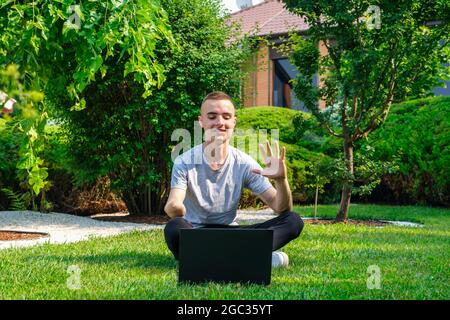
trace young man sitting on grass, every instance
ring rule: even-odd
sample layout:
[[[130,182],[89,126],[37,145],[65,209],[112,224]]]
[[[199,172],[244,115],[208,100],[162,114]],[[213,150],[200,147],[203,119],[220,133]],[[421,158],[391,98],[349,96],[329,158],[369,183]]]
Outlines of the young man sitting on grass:
[[[285,147],[279,155],[279,143],[275,142],[273,152],[268,140],[266,144],[266,150],[262,144],[260,148],[266,166],[263,170],[256,161],[245,153],[229,145],[231,136],[236,123],[235,109],[231,99],[228,95],[222,92],[212,92],[205,97],[201,106],[200,125],[205,131],[205,142],[187,151],[176,158],[172,171],[171,188],[165,211],[172,218],[167,224],[164,230],[166,244],[178,261],[180,229],[185,228],[210,227],[233,228],[248,228],[269,229],[273,230],[273,244],[272,267],[288,266],[289,258],[284,252],[276,251],[300,235],[303,228],[303,222],[299,215],[292,211],[292,197],[287,178],[285,159]],[[248,188],[279,215],[265,222],[246,226],[236,226],[234,222],[236,217],[238,204],[243,188]],[[273,179],[275,187],[270,183],[268,178]]]

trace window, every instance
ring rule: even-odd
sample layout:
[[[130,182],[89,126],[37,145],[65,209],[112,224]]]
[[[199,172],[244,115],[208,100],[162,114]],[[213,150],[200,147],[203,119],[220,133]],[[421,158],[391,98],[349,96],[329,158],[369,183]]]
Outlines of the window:
[[[292,85],[291,80],[296,78],[298,72],[295,66],[291,64],[288,58],[281,58],[279,59],[274,59],[274,70],[273,93],[273,105],[275,106],[291,108],[296,110],[307,111],[304,107],[304,103],[298,100],[295,95],[292,89]]]

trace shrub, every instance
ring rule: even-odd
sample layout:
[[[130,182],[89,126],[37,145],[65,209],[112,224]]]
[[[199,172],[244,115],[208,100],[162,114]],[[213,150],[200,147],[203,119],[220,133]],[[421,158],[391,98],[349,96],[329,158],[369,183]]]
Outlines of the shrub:
[[[288,179],[293,196],[294,202],[310,202],[314,201],[315,189],[318,172],[317,168],[323,165],[330,158],[325,155],[317,151],[324,140],[317,134],[321,130],[316,128],[316,124],[313,118],[309,114],[299,111],[276,107],[255,107],[240,109],[237,110],[237,124],[236,131],[254,129],[256,131],[248,136],[248,141],[246,145],[239,145],[238,148],[247,153],[251,150],[248,145],[249,141],[262,143],[266,137],[257,134],[258,129],[262,129],[266,130],[270,139],[271,130],[278,129],[279,133],[280,147],[286,147],[286,163],[288,171]],[[248,206],[253,207],[261,205],[255,198],[244,192],[242,199],[241,197],[240,207]],[[249,154],[259,161],[260,154]],[[307,136],[316,140],[316,142],[309,141],[303,137]],[[259,152],[258,148],[253,146],[253,151]],[[321,190],[324,191],[325,185],[322,185]]]
[[[35,210],[48,211],[52,205],[46,200],[45,193],[50,188],[50,183],[47,178],[48,174],[46,165],[42,155],[45,145],[45,135],[44,131],[48,116],[43,103],[42,105],[43,96],[41,92],[24,89],[23,81],[16,64],[9,64],[4,69],[0,67],[0,92],[5,96],[15,100],[16,105],[12,112],[2,116],[0,124],[0,132],[3,142],[0,151],[0,161],[4,164],[0,165],[0,177],[5,174],[5,178],[0,180],[0,184],[9,184],[4,186],[0,185],[3,195],[0,199],[0,205],[5,209],[5,196],[14,204],[13,208],[30,208]],[[1,100],[0,108],[4,110],[3,99]]]
[[[410,101],[394,105],[384,127],[377,130],[370,135],[365,143],[370,144],[375,148],[375,157],[381,161],[394,160],[399,167],[398,173],[385,175],[380,186],[375,189],[372,199],[402,203],[413,203],[443,205],[450,206],[450,142],[450,97],[437,97]]]
[[[161,2],[150,0],[135,0],[112,7],[100,1],[82,0],[80,8],[83,18],[78,28],[66,28],[68,4],[40,1],[17,5],[17,10],[9,10],[14,18],[11,23],[6,15],[0,14],[0,25],[8,26],[6,34],[0,40],[13,54],[0,57],[0,64],[12,58],[45,85],[46,99],[54,115],[61,119],[69,140],[70,159],[75,159],[70,165],[78,184],[85,183],[93,186],[99,178],[107,176],[111,182],[111,187],[124,201],[131,214],[161,214],[167,197],[170,179],[171,134],[175,128],[191,127],[198,113],[202,98],[212,90],[223,90],[237,98],[240,87],[240,61],[244,61],[247,47],[228,42],[232,35],[232,27],[225,25],[219,0],[169,0]],[[21,20],[36,18],[43,29],[27,41],[13,42],[22,31],[31,36],[34,28],[27,29],[28,24]],[[60,157],[57,150],[53,157]],[[33,61],[29,65],[22,61]],[[14,4],[9,3],[6,9]]]

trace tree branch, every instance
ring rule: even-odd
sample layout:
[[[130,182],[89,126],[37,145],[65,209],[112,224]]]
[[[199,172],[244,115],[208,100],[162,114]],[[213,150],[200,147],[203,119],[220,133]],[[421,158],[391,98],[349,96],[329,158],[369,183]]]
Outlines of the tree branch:
[[[337,133],[330,127],[328,123],[325,122],[323,123],[328,132],[332,135],[339,138],[344,138],[344,135],[342,134]]]
[[[334,67],[336,68],[337,75],[340,82],[343,82],[342,73],[341,75],[340,68],[340,64],[339,59],[335,52],[333,48],[327,44],[327,40],[329,39],[325,39],[323,40],[322,40],[326,48],[332,59]]]
[[[364,114],[365,105],[365,101],[367,82],[367,77],[366,79],[362,89],[360,107],[358,111],[358,114],[356,123],[359,124],[362,118],[363,113]],[[356,118],[356,115],[355,116]]]
[[[386,73],[388,67],[391,63],[394,56],[394,52],[395,54],[397,50],[397,44],[395,41],[393,45],[391,42],[390,48],[391,46],[391,50],[385,65],[375,85],[375,89],[373,92],[373,96],[369,104],[370,107],[374,102],[374,101],[376,94],[380,89],[380,87],[384,80],[387,73],[387,71]]]
[[[353,135],[353,139],[356,140],[366,136],[372,131],[385,121],[389,112],[393,99],[394,90],[396,82],[398,64],[401,62],[399,62],[393,66],[389,83],[389,90],[385,100],[382,106],[380,111],[371,117],[367,126],[362,132],[358,132],[359,130]]]
[[[357,107],[358,101],[357,103],[358,96],[358,92],[356,89],[353,95],[352,102],[352,112],[350,118],[353,119],[354,119],[355,115],[356,115]]]
[[[348,98],[347,94],[345,94],[343,103],[341,107],[341,122],[342,126],[343,134],[342,134],[344,138],[348,137],[347,117],[346,110],[346,106],[348,102]]]
[[[333,114],[334,104],[331,104],[331,109],[329,114],[324,121],[321,121],[322,123],[330,134],[336,137],[343,138],[343,135],[338,133],[331,128],[329,124],[330,122],[331,115]]]

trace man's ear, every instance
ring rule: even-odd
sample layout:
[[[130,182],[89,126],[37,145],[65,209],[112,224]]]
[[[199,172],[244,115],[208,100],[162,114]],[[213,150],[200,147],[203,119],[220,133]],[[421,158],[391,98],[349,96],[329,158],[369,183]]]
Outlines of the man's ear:
[[[204,128],[203,127],[202,118],[200,114],[198,117],[198,121],[200,125],[200,127]]]

